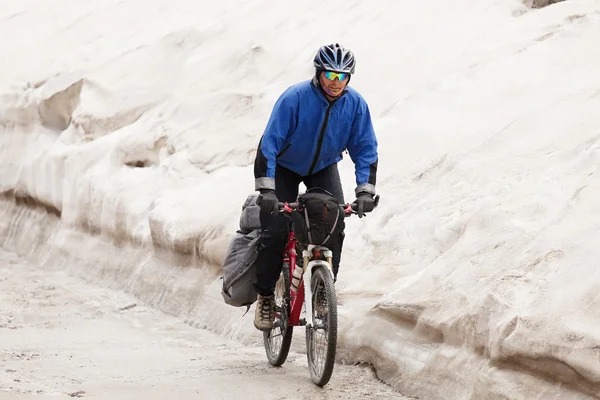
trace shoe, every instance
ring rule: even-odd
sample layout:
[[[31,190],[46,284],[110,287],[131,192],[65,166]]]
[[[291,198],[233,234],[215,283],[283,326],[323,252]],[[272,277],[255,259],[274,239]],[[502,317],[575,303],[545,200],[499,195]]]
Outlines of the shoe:
[[[267,296],[263,296],[259,294],[257,299],[257,303],[255,313],[254,325],[258,330],[265,331],[269,331],[273,328],[273,324],[274,318],[273,319],[274,303],[274,295]]]

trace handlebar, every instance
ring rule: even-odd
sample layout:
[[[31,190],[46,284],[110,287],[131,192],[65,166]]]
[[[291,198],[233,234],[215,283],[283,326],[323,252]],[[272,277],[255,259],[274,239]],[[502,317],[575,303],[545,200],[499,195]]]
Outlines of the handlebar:
[[[278,202],[278,208],[279,212],[290,213],[298,208],[299,204],[298,202],[286,203],[288,202]],[[342,207],[346,215],[358,214],[358,207],[357,203],[348,203],[344,204],[337,204]],[[379,200],[379,195],[375,195],[375,207],[377,207]]]
[[[278,210],[281,212],[290,213],[298,208],[299,204],[298,202],[286,203],[288,202],[278,202]],[[345,204],[337,204],[343,208],[346,215],[357,214],[357,207],[358,207],[356,203],[349,203]]]

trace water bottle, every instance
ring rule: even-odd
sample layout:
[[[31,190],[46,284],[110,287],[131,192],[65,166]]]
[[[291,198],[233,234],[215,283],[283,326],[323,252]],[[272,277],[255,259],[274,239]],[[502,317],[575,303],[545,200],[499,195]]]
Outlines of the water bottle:
[[[296,266],[294,269],[292,278],[291,287],[293,292],[297,292],[298,287],[300,283],[301,275],[302,277],[303,267],[300,265],[296,264]]]

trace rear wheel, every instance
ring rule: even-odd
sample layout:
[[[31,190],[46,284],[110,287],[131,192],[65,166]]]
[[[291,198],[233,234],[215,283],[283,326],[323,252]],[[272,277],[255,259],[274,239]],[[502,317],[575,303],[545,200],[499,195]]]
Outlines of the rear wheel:
[[[307,358],[311,377],[314,383],[319,386],[323,386],[329,382],[333,371],[335,360],[337,341],[337,305],[334,285],[332,276],[327,269],[323,267],[319,267],[314,271],[311,281],[313,316],[313,327],[306,327]]]
[[[286,361],[289,351],[292,339],[293,327],[288,325],[288,321],[290,310],[290,289],[289,266],[287,262],[283,264],[282,272],[275,288],[275,298],[274,325],[272,330],[267,332],[263,332],[264,344],[269,363],[274,366],[280,366]]]

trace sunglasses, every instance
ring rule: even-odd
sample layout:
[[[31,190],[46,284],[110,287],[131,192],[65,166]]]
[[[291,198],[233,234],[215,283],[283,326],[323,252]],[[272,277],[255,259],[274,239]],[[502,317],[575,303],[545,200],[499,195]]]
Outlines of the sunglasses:
[[[337,77],[340,82],[341,82],[348,78],[349,74],[347,73],[339,73],[330,71],[326,71],[324,74],[325,78],[326,78],[329,80],[335,80]]]

